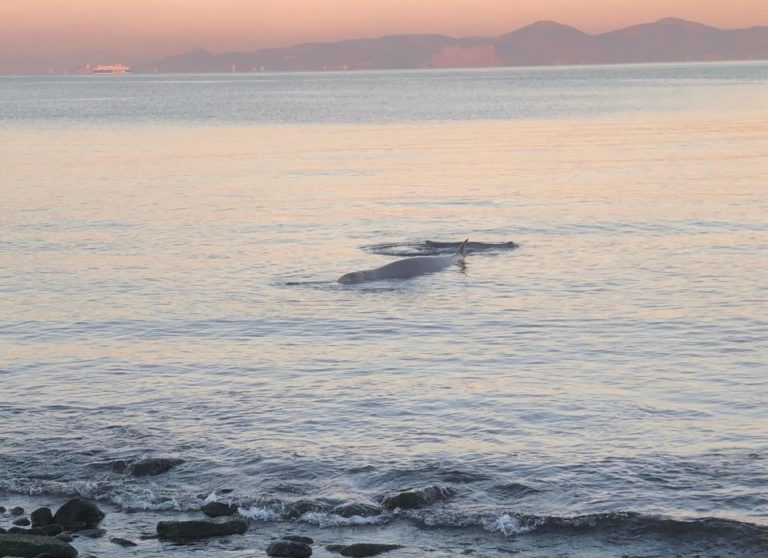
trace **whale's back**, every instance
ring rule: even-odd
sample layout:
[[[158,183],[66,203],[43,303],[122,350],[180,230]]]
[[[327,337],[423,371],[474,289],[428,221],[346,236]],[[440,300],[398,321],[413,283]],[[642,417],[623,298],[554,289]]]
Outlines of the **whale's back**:
[[[347,273],[339,278],[338,282],[344,284],[355,284],[363,282],[391,279],[408,279],[421,275],[440,271],[457,263],[460,259],[460,255],[450,255],[448,256],[416,256],[395,261],[375,269]]]
[[[378,279],[405,279],[424,274],[440,271],[456,263],[458,259],[454,254],[450,256],[419,256],[398,260],[385,265],[372,271]]]

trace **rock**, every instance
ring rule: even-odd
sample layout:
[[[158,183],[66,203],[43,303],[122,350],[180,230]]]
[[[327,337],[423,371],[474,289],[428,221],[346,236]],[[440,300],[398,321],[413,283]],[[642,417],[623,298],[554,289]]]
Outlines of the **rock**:
[[[27,518],[20,518],[14,521],[13,520],[13,524],[19,526],[29,526],[31,523],[29,519]]]
[[[123,547],[134,547],[138,545],[132,541],[125,539],[117,537],[112,537],[108,540],[113,543]]]
[[[75,498],[67,502],[58,509],[53,518],[53,522],[61,524],[64,527],[70,529],[72,525],[82,523],[88,528],[95,528],[105,515],[96,505],[88,501],[79,498]]]
[[[63,531],[63,528],[60,524],[52,523],[51,524],[34,527],[28,531],[32,532],[29,534],[37,534],[47,536],[55,536]]]
[[[221,502],[210,502],[202,506],[201,510],[207,517],[220,517],[233,515],[237,510],[237,506],[232,504],[228,504]]]
[[[329,506],[321,502],[310,500],[298,500],[287,505],[285,509],[285,517],[288,519],[296,519],[309,512],[323,512],[328,511]]]
[[[349,518],[354,516],[367,517],[377,516],[382,513],[382,508],[379,506],[374,504],[359,502],[352,502],[337,506],[333,509],[333,513],[345,518]]]
[[[15,526],[8,529],[6,533],[13,534],[36,534],[31,532],[32,530],[17,526]]]
[[[72,542],[75,538],[71,535],[66,533],[60,533],[56,535],[55,534],[55,538],[61,541],[66,542]]]
[[[337,545],[330,545],[326,547],[327,550],[341,554],[343,556],[357,558],[363,558],[377,555],[404,547],[402,545],[390,544],[362,543],[356,543],[347,546]]]
[[[393,510],[398,508],[405,509],[416,509],[421,508],[439,501],[445,500],[454,495],[453,489],[436,486],[432,486],[419,489],[411,489],[384,497],[383,504],[386,509]]]
[[[34,527],[26,530],[27,535],[41,535],[47,537],[52,537],[59,534],[64,530],[60,524],[56,523],[52,523],[49,525],[43,525],[39,527]]]
[[[270,544],[266,551],[268,556],[290,558],[307,558],[312,555],[312,548],[307,544],[301,542],[285,541],[278,541]]]
[[[10,510],[10,514],[13,516],[19,516],[23,514],[24,514],[25,509],[19,506],[17,506],[11,509]]]
[[[66,525],[67,526],[62,526],[66,531],[71,532],[76,532],[92,530],[99,530],[95,528],[90,528],[86,523],[82,522],[73,522]]]
[[[4,528],[0,528],[0,534],[5,534],[7,532]]]
[[[172,540],[186,540],[245,533],[247,529],[247,522],[243,520],[231,520],[226,522],[220,523],[205,521],[162,521],[157,524],[156,529],[159,537]]]
[[[41,554],[47,553],[54,558],[77,558],[77,550],[69,544],[50,537],[44,537],[31,535],[13,534],[4,534],[0,536],[0,556],[13,556],[25,558],[33,558]]]
[[[33,558],[53,558],[53,555],[50,554],[46,552],[39,554]]]
[[[4,506],[0,506],[0,513],[5,513],[7,511],[5,507]]]
[[[42,507],[33,511],[30,515],[31,523],[32,527],[38,527],[46,525],[53,523],[53,515],[50,509],[46,507]]]
[[[106,533],[106,529],[84,529],[76,531],[76,535],[85,537],[93,539],[100,538]]]
[[[150,458],[133,462],[129,464],[126,470],[127,474],[134,476],[152,476],[161,474],[184,462],[182,459],[168,458]]]
[[[282,540],[294,542],[303,543],[309,545],[314,544],[314,540],[310,537],[295,535],[287,535],[282,537]]]

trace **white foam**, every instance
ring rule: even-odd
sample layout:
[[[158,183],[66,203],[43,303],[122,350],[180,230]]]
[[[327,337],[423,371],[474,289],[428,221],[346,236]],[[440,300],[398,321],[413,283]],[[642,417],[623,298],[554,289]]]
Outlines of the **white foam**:
[[[371,516],[365,517],[357,515],[349,517],[343,517],[336,514],[320,512],[305,512],[299,519],[299,521],[323,527],[355,526],[356,525],[373,525],[383,523],[388,519],[384,516]]]
[[[67,482],[21,478],[13,478],[6,481],[0,481],[0,488],[8,492],[26,494],[32,496],[51,493],[51,494],[72,495],[95,499],[103,499],[111,488],[110,483],[103,481],[73,481]]]
[[[238,508],[238,514],[244,517],[260,521],[277,521],[281,520],[280,514],[270,509],[256,506],[252,506],[248,509],[242,508]]]
[[[487,531],[494,532],[500,532],[506,537],[514,535],[518,535],[528,533],[534,530],[535,526],[525,525],[521,522],[520,518],[507,514],[502,514],[498,516],[490,518],[483,522],[483,526]]]
[[[215,491],[214,491],[203,500],[203,504],[211,503],[214,502],[218,502],[218,497]]]

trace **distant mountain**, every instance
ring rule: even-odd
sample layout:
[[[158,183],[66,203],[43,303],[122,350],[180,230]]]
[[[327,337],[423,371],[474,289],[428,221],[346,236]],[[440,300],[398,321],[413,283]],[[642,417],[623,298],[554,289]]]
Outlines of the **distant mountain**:
[[[162,72],[298,71],[475,67],[660,62],[768,59],[768,26],[736,30],[724,30],[675,18],[666,18],[655,22],[637,25],[599,35],[590,35],[572,27],[549,21],[541,21],[499,37],[476,37],[459,39],[440,35],[395,35],[372,39],[359,39],[328,43],[308,43],[286,48],[260,50],[255,52],[214,54],[204,50],[196,50],[137,67],[137,71]]]

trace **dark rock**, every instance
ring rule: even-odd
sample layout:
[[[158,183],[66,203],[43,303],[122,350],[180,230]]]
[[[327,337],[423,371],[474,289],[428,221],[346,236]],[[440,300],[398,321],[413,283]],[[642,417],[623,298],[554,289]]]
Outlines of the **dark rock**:
[[[309,545],[314,544],[314,540],[310,537],[295,535],[287,535],[282,537],[282,540],[294,542],[303,543]]]
[[[63,529],[69,532],[75,532],[87,530],[91,530],[90,529],[87,524],[83,522],[73,522],[66,525],[66,526],[62,525]]]
[[[0,506],[0,513],[5,513],[7,511],[5,507],[4,506]]]
[[[55,558],[49,553],[46,552],[39,554],[33,558]]]
[[[278,541],[270,544],[266,551],[269,556],[291,558],[307,558],[312,555],[312,548],[307,544],[299,542],[287,541]]]
[[[0,534],[5,534],[7,532],[4,528],[0,528]]]
[[[63,527],[59,524],[55,523],[51,523],[51,524],[39,526],[40,527],[34,527],[29,531],[34,531],[38,534],[46,536],[55,536],[63,531]]]
[[[137,476],[152,476],[161,474],[184,462],[182,459],[168,458],[150,458],[133,462],[129,464],[126,471],[128,475]]]
[[[77,558],[77,550],[70,545],[54,538],[30,535],[14,534],[2,534],[0,537],[0,556],[12,556],[26,558],[33,558],[41,554],[46,553],[55,558]]]
[[[324,512],[329,510],[330,506],[321,502],[310,500],[298,500],[287,505],[285,509],[285,516],[289,519],[296,519],[309,512]]]
[[[74,538],[71,534],[64,533],[60,533],[56,535],[55,534],[55,538],[61,541],[66,542],[71,542],[75,539]]]
[[[117,537],[111,537],[109,541],[113,543],[123,547],[134,547],[138,545],[132,541],[125,539]]]
[[[62,527],[58,524],[53,524],[39,527],[33,527],[26,530],[26,533],[31,535],[48,536],[54,536],[59,533],[63,531]]]
[[[247,523],[243,520],[230,520],[230,521],[219,523],[204,521],[162,521],[157,524],[156,529],[159,537],[172,540],[186,540],[245,533],[247,529]]]
[[[379,506],[374,504],[361,502],[352,502],[337,506],[333,509],[333,513],[345,518],[349,518],[354,516],[367,517],[377,516],[382,513],[382,508]]]
[[[210,502],[202,506],[201,510],[207,517],[213,517],[232,516],[237,510],[237,506],[233,504],[228,504],[220,502]]]
[[[454,491],[450,488],[434,486],[418,489],[410,489],[399,493],[388,495],[383,499],[383,504],[386,509],[393,510],[398,508],[405,509],[418,509],[449,498],[454,495]]]
[[[84,523],[86,528],[95,528],[105,515],[96,505],[88,501],[79,498],[75,498],[67,502],[59,508],[53,518],[53,521],[60,524],[66,528],[70,529],[73,524]]]
[[[22,527],[16,526],[15,526],[8,529],[6,533],[13,534],[35,534],[31,532],[33,530],[26,529]]]
[[[364,558],[377,555],[404,547],[402,545],[390,544],[362,543],[356,543],[336,549],[340,545],[332,545],[334,548],[333,552],[337,552],[343,556],[357,558]]]
[[[24,514],[25,509],[19,506],[17,506],[11,509],[10,510],[10,514],[13,516],[19,516],[23,514]]]
[[[219,488],[214,491],[218,494],[228,494],[234,491],[234,489],[230,488]]]
[[[46,525],[53,523],[53,515],[50,509],[46,507],[42,507],[33,511],[30,515],[31,523],[33,527],[38,527]]]
[[[29,526],[31,523],[29,519],[27,518],[20,518],[13,521],[14,526],[15,525],[20,526]]]

